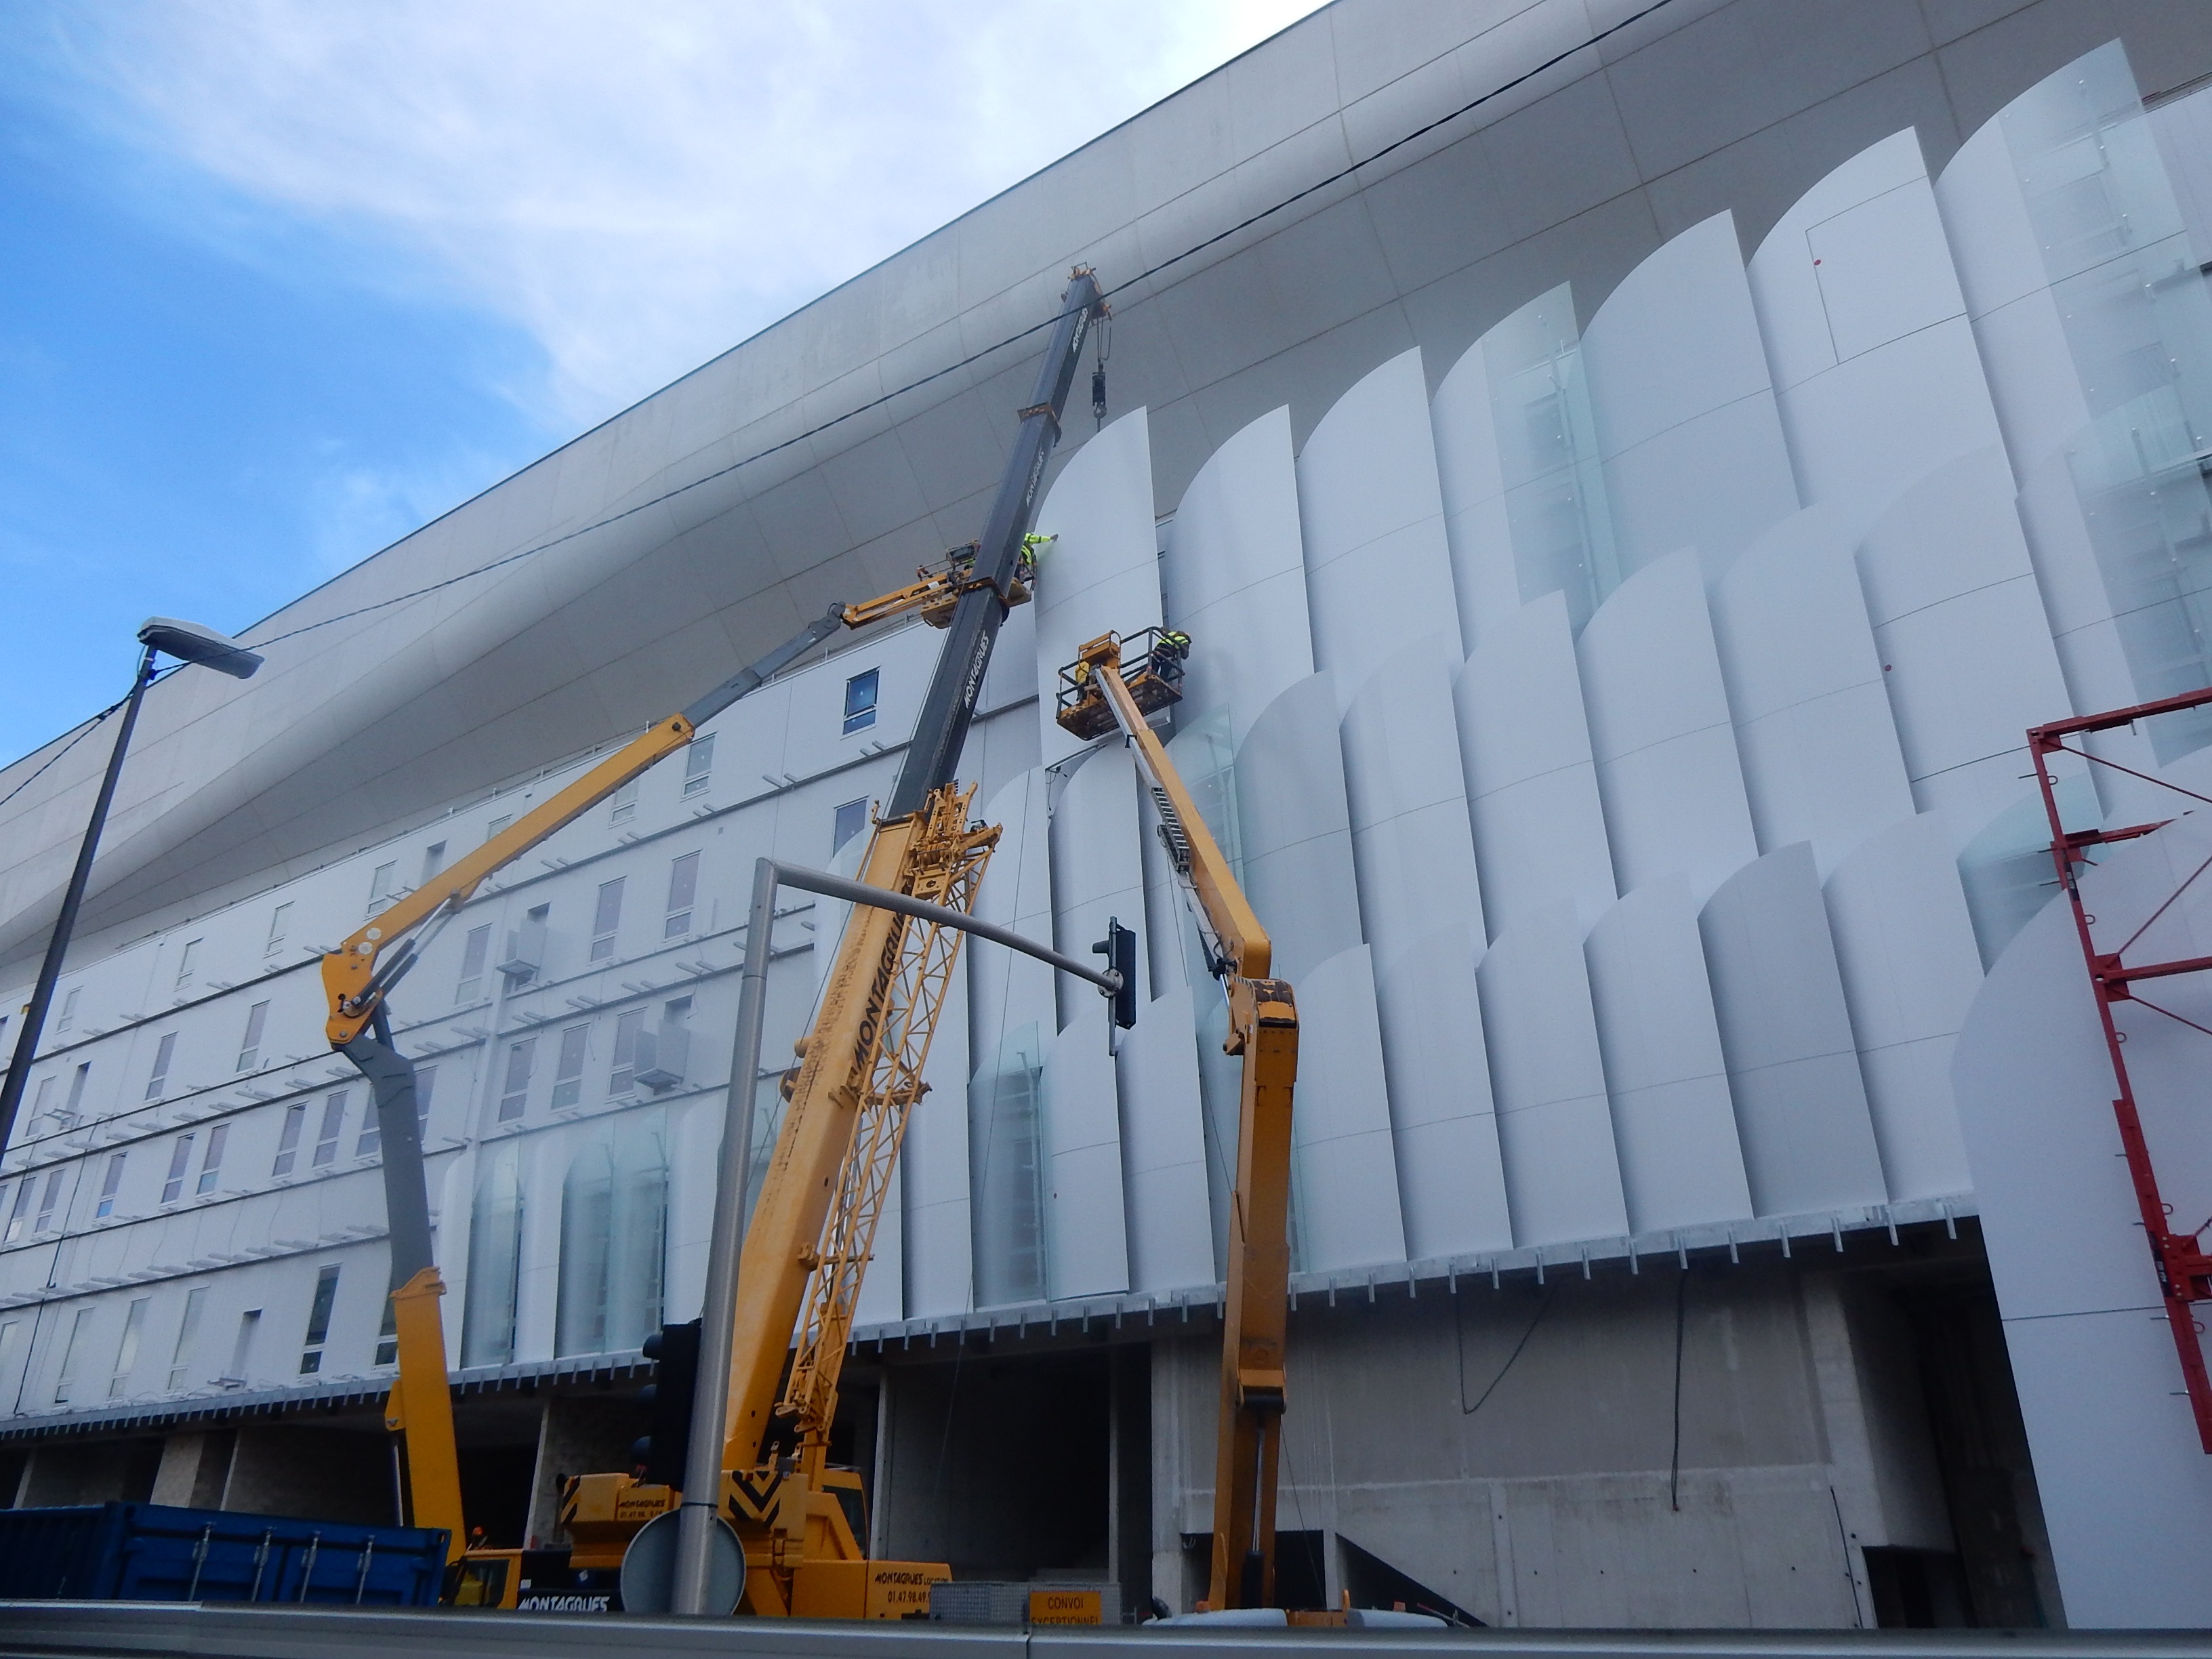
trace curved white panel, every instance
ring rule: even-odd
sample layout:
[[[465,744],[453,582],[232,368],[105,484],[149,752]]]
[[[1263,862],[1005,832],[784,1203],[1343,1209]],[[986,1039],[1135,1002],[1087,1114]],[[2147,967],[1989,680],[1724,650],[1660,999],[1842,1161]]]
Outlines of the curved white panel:
[[[1417,1260],[1511,1246],[1513,1240],[1482,1028],[1469,1012],[1480,1009],[1475,964],[1481,935],[1463,923],[1454,922],[1425,935],[1376,969],[1377,1003],[1408,1254]]]
[[[1785,1215],[1882,1202],[1887,1194],[1836,960],[1809,848],[1801,843],[1771,853],[1732,877],[1705,905],[1699,923],[1753,1201],[1761,1215]]]
[[[926,1070],[932,1086],[913,1107],[902,1152],[905,1316],[921,1317],[963,1310],[972,1305],[972,1223],[969,1188],[968,1082],[973,1069],[969,1048],[969,975],[964,965],[951,976]],[[963,945],[963,955],[976,949],[971,939]]]
[[[1578,921],[1571,904],[1557,903],[1522,917],[1492,945],[1477,974],[1515,1242],[1522,1246],[1623,1236],[1630,1231]]]
[[[1363,945],[1344,951],[1306,971],[1294,985],[1299,1018],[1299,1074],[1294,1094],[1293,1138],[1296,1161],[1295,1217],[1303,1270],[1318,1271],[1404,1261],[1407,1254],[1390,1126],[1384,1100],[1382,1057],[1376,1012],[1376,988],[1368,951]]]
[[[1462,665],[1454,643],[1444,635],[1429,635],[1399,647],[1354,696],[1341,726],[1346,787],[1364,938],[1385,960],[1445,921],[1462,921],[1482,937],[1483,911],[1451,696],[1452,683]]]
[[[1583,632],[1577,648],[1595,764],[1618,888],[1626,894],[1665,874],[1682,873],[1698,901],[1758,854],[1696,552],[1686,550],[1646,566],[1603,603]]]
[[[1302,680],[1278,696],[1257,719],[1237,752],[1234,772],[1246,892],[1274,943],[1273,973],[1296,982],[1314,965],[1362,942],[1338,724],[1339,714],[1331,675],[1322,672]]]
[[[1440,383],[1431,406],[1440,493],[1463,642],[1476,641],[1489,627],[1516,612],[1522,602],[1515,562],[1484,341],[1479,340],[1463,354]]]
[[[2084,975],[2069,906],[2053,902],[2027,923],[1991,970],[1958,1037],[1953,1074],[1990,1266],[2069,1622],[2081,1626],[2197,1626],[2212,1621],[2212,1586],[2194,1567],[2194,1541],[2212,1522],[2212,1461],[2200,1456],[2181,1380],[2112,1111],[2112,1076]],[[2203,1036],[2148,1012],[2130,1024],[2129,1058],[2162,1176],[2186,1176],[2186,1188],[2165,1195],[2192,1219],[2206,1208],[2201,1133],[2174,1134],[2173,1104],[2202,1100]],[[2118,942],[2212,847],[2188,818],[2142,842],[2110,849],[2083,880],[2084,896]],[[2196,913],[2184,921],[2197,955],[2212,948],[2212,928]]]
[[[1042,1066],[1057,1024],[1052,971],[1032,958],[1001,949],[966,950],[969,988],[968,1186],[975,1305],[1030,1299],[1043,1291],[1042,1161],[1039,1101]],[[1047,813],[1049,776],[1039,767],[1004,785],[982,811],[983,819],[1001,825],[1002,835],[978,892],[975,914],[1035,938],[1051,938],[1053,911]]]
[[[1873,510],[1936,465],[1997,441],[1997,424],[1916,132],[1907,129],[1871,147],[1832,172],[1785,213],[1749,263],[1749,280],[1774,375],[1781,416],[1801,487],[1808,501]]]
[[[1599,922],[1584,944],[1629,1222],[1638,1233],[1747,1217],[1753,1213],[1691,892],[1680,877],[1656,880],[1620,901]]]
[[[1048,775],[1039,767],[1006,784],[981,811],[982,822],[999,824],[1002,832],[975,897],[975,915],[1038,939],[1053,937],[1054,903],[1048,820]],[[996,1052],[1006,1030],[1029,1021],[1054,1022],[1054,974],[1043,964],[1014,951],[987,947],[964,950],[969,994],[969,1051],[978,1066]]]
[[[2199,619],[2211,581],[2198,529],[2212,506],[2197,459],[2212,440],[2212,296],[2193,275],[2204,252],[2192,246],[2166,162],[2118,41],[2080,58],[2017,98],[1965,143],[1936,186],[2013,465],[2021,488],[2020,506],[2057,641],[2078,708],[2119,707],[2197,688],[2212,676]],[[2212,742],[2212,716],[2200,712],[2092,738],[2094,751],[2141,769]],[[2109,801],[2112,774],[2097,780]]]
[[[1127,1228],[1129,1289],[1151,1291],[1212,1284],[1217,1278],[1210,1218],[1203,1115],[1195,1054],[1197,1039],[1188,993],[1178,986],[1141,1006],[1137,1025],[1122,1035],[1115,1063],[1119,1085]]]
[[[1800,507],[1731,215],[1723,212],[1678,234],[1638,265],[1601,305],[1581,337],[1622,572],[1625,575],[1686,545],[1698,548],[1708,574],[1717,574],[1756,534]]]
[[[875,1234],[871,1257],[855,1304],[854,1319],[860,1324],[896,1322],[906,1315],[905,1282],[911,1269],[905,1248],[904,1169],[901,1169],[886,1199]],[[914,1138],[911,1120],[901,1149],[902,1164]]]
[[[2002,450],[1992,446],[1947,464],[1905,492],[1867,534],[1859,556],[1865,593],[1905,757],[1919,809],[1942,812],[1956,847],[2020,793],[2027,726],[2069,714],[2071,707],[2013,503],[2011,477]]]
[[[1524,607],[1487,635],[1455,682],[1455,697],[1473,833],[1486,898],[1486,918],[1492,939],[1522,917],[1563,898],[1591,921],[1613,902],[1616,892],[1565,599],[1554,592]]]
[[[1048,1293],[1054,1299],[1127,1290],[1130,1280],[1122,1178],[1122,1153],[1114,1060],[1108,1049],[1109,1011],[1102,1000],[1079,1012],[1052,1043],[1045,1058],[1042,1085],[1042,1136]]]
[[[1458,611],[1444,531],[1427,395],[1419,350],[1416,348],[1384,362],[1347,391],[1316,427],[1297,461],[1297,478],[1316,665],[1334,673],[1340,697],[1348,699],[1399,646],[1409,616],[1419,618],[1424,630],[1444,627],[1456,636]]]
[[[1133,758],[1127,749],[1115,742],[1082,758],[1054,805],[1049,839],[1053,860],[1054,942],[1065,954],[1088,958],[1093,943],[1104,938],[1109,916],[1133,928],[1142,925],[1145,910],[1136,775]],[[1097,991],[1089,985],[1054,974],[1060,1023],[1066,1025],[1101,1001]]]
[[[1224,709],[1232,747],[1272,698],[1314,670],[1289,410],[1281,407],[1249,423],[1216,450],[1193,480],[1180,503],[1161,564],[1166,612],[1173,626],[1192,635],[1182,708],[1193,717]]]
[[[1972,1188],[1949,1083],[1950,1056],[1956,1033],[1982,981],[1981,963],[1956,864],[1936,820],[1916,816],[1863,843],[1826,881],[1826,906],[1887,1191],[1894,1200],[1966,1193]]]
[[[1913,803],[1877,651],[1852,556],[1856,538],[1850,518],[1837,508],[1815,507],[1791,517],[1756,541],[1711,590],[1711,620],[1732,712],[1751,813],[1762,851],[1808,841],[1824,872],[1861,841],[1913,812]]]
[[[1140,407],[1108,424],[1078,450],[1053,483],[1037,513],[1036,532],[1059,538],[1044,551],[1036,583],[1035,611],[1036,679],[1042,760],[1048,765],[1085,746],[1054,721],[1059,669],[1073,661],[1079,647],[1108,630],[1128,635],[1161,622],[1158,550],[1146,411]]]

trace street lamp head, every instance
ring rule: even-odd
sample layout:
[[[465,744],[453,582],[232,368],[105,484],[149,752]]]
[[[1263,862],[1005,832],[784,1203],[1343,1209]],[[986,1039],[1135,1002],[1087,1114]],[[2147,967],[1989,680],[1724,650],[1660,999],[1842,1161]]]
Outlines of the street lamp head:
[[[204,665],[242,680],[251,678],[264,659],[228,636],[199,624],[173,618],[149,617],[138,631],[138,641],[149,647],[188,662]]]

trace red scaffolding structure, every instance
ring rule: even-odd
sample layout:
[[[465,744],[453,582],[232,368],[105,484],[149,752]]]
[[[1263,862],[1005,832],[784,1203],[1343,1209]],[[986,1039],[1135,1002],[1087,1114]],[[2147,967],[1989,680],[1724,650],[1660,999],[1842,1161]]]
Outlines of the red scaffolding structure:
[[[2172,818],[2110,830],[2068,830],[2063,823],[2050,760],[2062,753],[2124,773],[2186,798],[2212,805],[2212,799],[2065,743],[2065,739],[2125,726],[2148,717],[2212,705],[2212,687],[2167,699],[2029,728],[2027,738],[2052,836],[2051,848],[2061,886],[2070,904],[2116,1085],[2113,1111],[2191,1408],[2204,1452],[2212,1455],[2212,1391],[2192,1304],[2212,1299],[2212,1260],[2197,1233],[2174,1231],[2172,1207],[2161,1195],[2124,1052],[2124,1036],[2114,1019],[2114,1004],[2132,1000],[2212,1036],[2212,1030],[2136,994],[2133,987],[2144,981],[2212,970],[2212,957],[2155,961],[2124,961],[2128,952],[2193,883],[2212,868],[2212,860],[2197,866],[2117,949],[2103,950],[2092,933],[2095,920],[2084,903],[2075,873],[2092,847],[2141,837],[2164,827]]]

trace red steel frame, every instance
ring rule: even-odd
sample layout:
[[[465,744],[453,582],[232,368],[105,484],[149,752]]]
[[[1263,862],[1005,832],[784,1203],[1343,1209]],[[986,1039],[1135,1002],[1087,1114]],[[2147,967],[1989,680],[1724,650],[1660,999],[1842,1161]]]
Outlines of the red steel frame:
[[[2049,758],[2062,752],[2109,767],[2200,801],[2209,798],[2065,744],[2064,738],[2125,726],[2147,717],[2212,705],[2212,687],[2164,700],[2029,728],[2027,738],[2052,836],[2051,850],[2061,885],[2071,905],[2118,1091],[2112,1103],[2124,1151],[2203,1449],[2212,1455],[2212,1377],[2208,1375],[2192,1304],[2212,1299],[2212,1261],[2197,1233],[2174,1231],[2172,1208],[2161,1198],[2112,1006],[2130,1000],[2201,1031],[2207,1029],[2135,994],[2134,984],[2150,979],[2212,970],[2212,957],[2124,964],[2124,953],[2212,863],[2198,866],[2124,945],[2108,952],[2098,948],[2075,872],[2090,847],[2140,837],[2162,827],[2172,819],[2107,830],[2068,831],[2063,825]]]

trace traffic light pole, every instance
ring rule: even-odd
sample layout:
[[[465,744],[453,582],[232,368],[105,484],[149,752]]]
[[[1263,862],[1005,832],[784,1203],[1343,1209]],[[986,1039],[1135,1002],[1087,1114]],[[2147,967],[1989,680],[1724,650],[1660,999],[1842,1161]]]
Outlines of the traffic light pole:
[[[1097,987],[1117,1001],[1117,1015],[1128,1006],[1124,973],[1112,965],[1102,970],[1012,930],[961,911],[834,874],[763,858],[757,861],[740,981],[740,998],[710,1240],[690,1442],[687,1445],[670,1608],[677,1615],[713,1616],[722,1611],[708,1606],[714,1533],[722,1481],[720,1455],[726,1436],[747,1179],[750,1167],[775,895],[780,885],[932,921],[1013,949]],[[1111,952],[1115,962],[1134,965],[1133,934],[1116,925],[1110,936],[1130,943]]]

